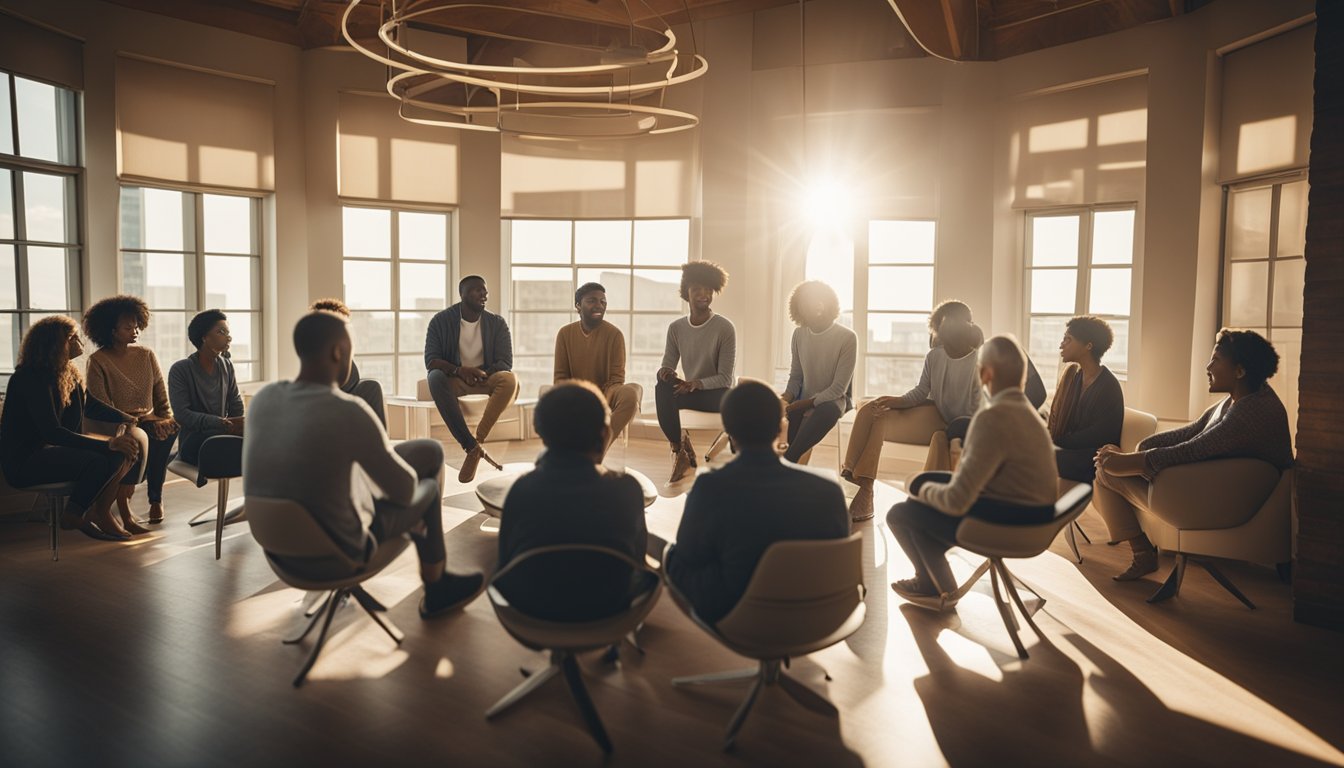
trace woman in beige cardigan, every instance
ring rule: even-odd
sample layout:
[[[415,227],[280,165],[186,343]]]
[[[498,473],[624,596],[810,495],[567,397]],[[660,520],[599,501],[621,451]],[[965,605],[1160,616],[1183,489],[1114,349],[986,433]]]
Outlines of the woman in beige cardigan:
[[[136,418],[149,437],[149,451],[141,460],[145,462],[150,506],[148,523],[159,523],[163,521],[162,490],[178,428],[170,408],[164,376],[153,351],[136,343],[140,332],[148,326],[150,313],[144,301],[135,296],[119,295],[96,302],[86,313],[83,322],[85,333],[99,349],[89,359],[86,378],[89,394]],[[118,509],[124,528],[133,533],[148,532],[131,516],[130,503],[140,471],[137,465],[122,478],[117,498]]]

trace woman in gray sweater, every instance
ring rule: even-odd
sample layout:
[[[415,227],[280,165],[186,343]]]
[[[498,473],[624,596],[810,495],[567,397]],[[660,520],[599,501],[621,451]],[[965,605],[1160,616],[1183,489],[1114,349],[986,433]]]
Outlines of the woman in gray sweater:
[[[783,457],[796,464],[830,431],[845,412],[852,408],[852,379],[856,362],[857,340],[855,333],[837,322],[840,312],[839,298],[830,286],[820,281],[805,281],[794,287],[789,300],[789,318],[799,327],[794,331],[791,343],[792,356],[790,374],[782,399],[786,404],[786,416],[788,423],[788,447]]]

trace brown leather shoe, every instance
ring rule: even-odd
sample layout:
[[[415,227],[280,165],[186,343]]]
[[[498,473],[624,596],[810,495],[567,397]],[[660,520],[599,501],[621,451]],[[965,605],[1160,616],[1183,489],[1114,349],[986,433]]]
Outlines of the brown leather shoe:
[[[463,465],[459,472],[458,481],[465,484],[471,482],[474,478],[478,468],[479,462],[483,459],[489,464],[497,469],[502,470],[502,466],[491,457],[485,450],[482,444],[478,443],[473,449],[466,454]]]
[[[1158,569],[1158,554],[1155,548],[1135,552],[1130,567],[1125,571],[1112,578],[1117,581],[1132,581],[1154,572]]]
[[[694,459],[686,450],[684,444],[681,448],[673,453],[674,465],[669,483],[675,483],[685,478],[695,468]]]
[[[682,431],[681,451],[684,452],[689,460],[691,468],[698,467],[698,463],[696,457],[688,432],[684,430]]]
[[[866,487],[861,486],[849,506],[849,513],[853,522],[861,522],[874,518],[874,493],[871,486]]]

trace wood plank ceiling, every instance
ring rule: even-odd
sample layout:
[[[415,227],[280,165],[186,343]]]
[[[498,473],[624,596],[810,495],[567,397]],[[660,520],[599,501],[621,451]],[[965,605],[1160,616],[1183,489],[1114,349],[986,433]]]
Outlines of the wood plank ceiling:
[[[996,60],[1112,32],[1190,12],[1213,0],[886,0],[923,48],[936,56],[956,60]],[[349,0],[105,0],[118,5],[227,29],[305,48],[343,45],[339,23]],[[627,27],[632,18],[636,23],[656,22],[659,17],[671,24],[751,12],[793,3],[797,0],[547,0],[475,0],[481,4],[512,8],[524,7],[602,27]],[[373,39],[379,19],[378,2],[370,2],[359,8],[351,28],[360,39]],[[455,11],[453,20],[426,24],[439,31],[464,32],[465,12]],[[518,14],[502,12],[501,25],[525,24]],[[808,0],[812,3],[835,2],[881,2],[877,0]],[[473,11],[477,18],[491,12]],[[477,40],[471,50],[481,48]]]

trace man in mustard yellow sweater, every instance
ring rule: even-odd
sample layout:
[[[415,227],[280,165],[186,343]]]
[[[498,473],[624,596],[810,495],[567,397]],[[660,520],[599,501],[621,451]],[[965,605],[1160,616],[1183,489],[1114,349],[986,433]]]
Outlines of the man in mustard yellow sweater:
[[[604,320],[607,307],[606,290],[600,283],[585,283],[575,292],[575,307],[581,319],[563,327],[557,332],[554,363],[554,384],[574,379],[589,381],[603,392],[611,410],[610,431],[606,449],[625,428],[633,417],[638,406],[639,395],[637,387],[625,383],[626,348],[623,334],[617,327]]]

